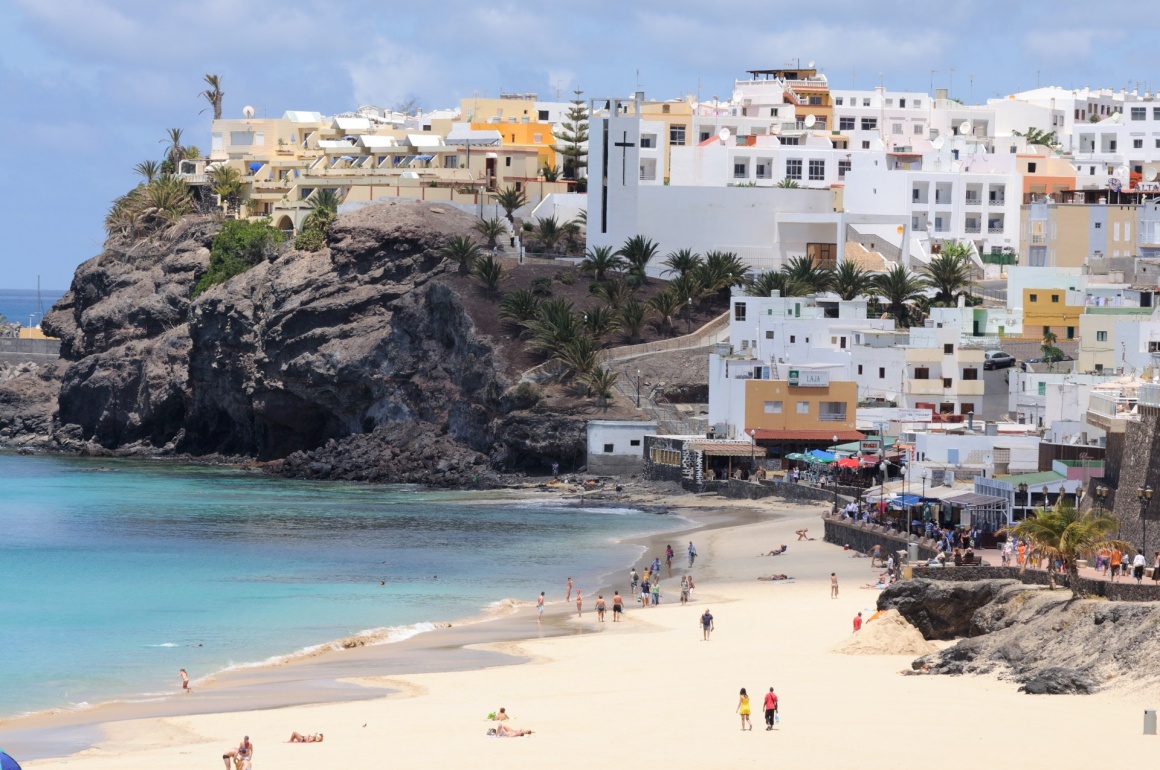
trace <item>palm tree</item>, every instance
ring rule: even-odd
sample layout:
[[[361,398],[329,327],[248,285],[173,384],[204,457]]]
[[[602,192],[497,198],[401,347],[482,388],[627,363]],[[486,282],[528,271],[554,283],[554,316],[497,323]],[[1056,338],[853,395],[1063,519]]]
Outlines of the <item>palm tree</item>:
[[[618,328],[620,324],[618,315],[611,307],[603,306],[596,306],[583,312],[585,327],[596,341],[602,340]]]
[[[487,240],[487,248],[491,249],[496,247],[498,242],[498,238],[507,232],[507,225],[501,221],[499,217],[491,218],[485,218],[481,217],[473,224],[473,229]]]
[[[974,283],[974,267],[970,261],[966,247],[953,241],[944,245],[940,254],[933,256],[929,264],[920,268],[919,272],[937,292],[933,302],[950,306],[956,303],[960,294],[969,289]]]
[[[1029,145],[1052,146],[1057,144],[1057,137],[1055,131],[1049,132],[1030,126],[1026,132],[1012,131],[1013,136],[1024,137]]]
[[[702,277],[698,271],[692,271],[671,280],[666,288],[676,294],[684,304],[688,304],[691,299],[694,304],[698,302],[709,293],[702,282]]]
[[[509,222],[513,221],[513,212],[527,204],[527,200],[525,192],[515,187],[515,185],[510,185],[497,193],[495,197],[496,202],[504,211]]]
[[[310,201],[310,208],[315,212],[321,210],[325,210],[333,215],[337,215],[339,205],[341,202],[341,194],[336,188],[319,188]]]
[[[541,304],[542,300],[529,289],[520,289],[506,294],[499,304],[498,318],[521,324],[526,322],[535,317]]]
[[[788,177],[785,177],[777,183],[776,187],[786,189],[799,189],[800,185],[798,182]]]
[[[625,332],[629,342],[633,343],[639,340],[641,332],[648,320],[648,307],[637,299],[633,298],[625,302],[621,307],[619,311],[620,326]]]
[[[134,173],[140,176],[144,179],[145,184],[151,183],[160,175],[160,165],[157,161],[151,160],[147,160],[137,164],[134,168]]]
[[[1080,513],[1071,503],[1060,502],[1052,509],[1039,512],[1036,516],[1026,519],[1002,531],[1028,541],[1032,554],[1037,554],[1047,559],[1050,585],[1054,588],[1054,570],[1050,569],[1051,562],[1057,559],[1065,564],[1073,597],[1080,597],[1079,584],[1078,559],[1091,556],[1100,549],[1117,547],[1126,550],[1132,546],[1128,543],[1111,538],[1110,534],[1121,526],[1118,518],[1112,513],[1093,509]]]
[[[625,259],[628,264],[629,275],[635,278],[638,283],[647,283],[646,269],[648,264],[657,254],[659,247],[652,240],[641,235],[635,235],[625,241],[624,245],[616,253]]]
[[[559,166],[549,166],[546,162],[540,170],[543,181],[548,182],[557,182],[561,177],[561,170]]]
[[[681,310],[685,303],[677,293],[670,288],[666,288],[657,294],[646,302],[648,307],[656,317],[659,327],[663,330],[670,333],[674,331],[674,319]]]
[[[800,284],[808,287],[810,292],[823,292],[828,291],[832,288],[834,281],[834,274],[831,270],[818,266],[814,259],[808,256],[791,257],[788,262],[782,267],[783,272]]]
[[[783,297],[799,297],[811,293],[811,288],[785,271],[767,271],[761,273],[748,281],[745,285],[745,291],[748,296],[769,297],[775,290]]]
[[[700,256],[691,249],[685,248],[668,254],[663,263],[668,268],[665,272],[669,274],[675,273],[679,276],[683,276],[704,262]]]
[[[708,251],[705,256],[703,264],[694,270],[707,293],[718,293],[723,292],[727,295],[730,287],[743,285],[748,269],[734,252]]]
[[[923,295],[928,286],[924,279],[908,270],[904,265],[896,264],[886,273],[875,276],[875,291],[885,299],[896,322],[900,326],[905,327],[910,325],[913,309],[911,305]]]
[[[853,262],[843,261],[834,272],[834,277],[832,289],[844,300],[852,300],[858,297],[867,295],[872,291],[874,284],[874,274]]]
[[[596,281],[603,282],[607,272],[623,268],[625,264],[624,260],[609,246],[597,246],[587,250],[585,258],[579,265],[580,271],[593,273]]]
[[[181,143],[183,130],[179,128],[171,128],[166,130],[167,138],[158,141],[164,144],[168,143],[168,147],[166,151],[166,158],[170,167],[170,173],[176,173],[179,171],[180,161],[185,158],[185,148]]]
[[[618,373],[603,367],[597,366],[582,379],[594,392],[599,400],[601,406],[607,406],[608,399],[612,397],[612,391],[618,378]]]
[[[221,76],[214,74],[206,74],[203,81],[210,87],[198,94],[198,96],[205,98],[209,104],[213,111],[213,120],[220,120],[222,112],[222,101],[224,94],[221,88],[221,84],[222,80]]]
[[[567,234],[564,228],[553,214],[552,216],[538,218],[533,232],[533,236],[543,243],[544,247],[547,252],[551,252]]]
[[[476,259],[473,268],[473,273],[483,286],[485,291],[489,295],[497,294],[500,283],[506,278],[506,272],[500,261],[490,255]]]
[[[554,357],[570,369],[573,375],[582,378],[591,372],[596,367],[600,353],[600,348],[597,342],[587,335],[581,333],[562,346]]]
[[[583,333],[582,323],[575,313],[571,302],[561,299],[549,299],[542,302],[534,318],[524,324],[532,334],[529,344],[533,349],[543,351],[556,355],[564,346]]]
[[[243,188],[241,173],[238,169],[225,165],[220,165],[212,168],[209,172],[209,177],[213,192],[218,195],[220,200],[226,207],[227,213],[239,203]]]
[[[193,211],[192,194],[189,187],[184,181],[171,177],[163,176],[141,189],[141,195],[138,199],[141,217],[146,220],[151,219],[159,226],[169,226]]]
[[[610,308],[618,309],[635,296],[635,288],[620,279],[594,284],[590,287],[590,293],[603,300]]]
[[[440,257],[456,262],[459,266],[459,273],[467,273],[474,265],[476,260],[482,256],[479,246],[469,238],[465,236],[453,236],[440,253]]]

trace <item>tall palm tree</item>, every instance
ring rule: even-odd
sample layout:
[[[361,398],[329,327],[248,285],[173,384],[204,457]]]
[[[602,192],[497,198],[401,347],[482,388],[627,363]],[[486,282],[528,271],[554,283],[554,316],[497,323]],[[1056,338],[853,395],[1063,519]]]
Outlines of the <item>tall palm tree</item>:
[[[534,318],[524,324],[531,333],[529,346],[533,349],[556,355],[569,343],[576,338],[585,334],[581,319],[576,314],[572,303],[562,299],[549,299],[542,302]]]
[[[557,352],[554,357],[568,367],[573,376],[584,378],[596,368],[600,353],[600,347],[594,339],[585,334],[579,334],[562,346]]]
[[[526,194],[523,190],[519,189],[513,184],[506,187],[498,192],[495,197],[496,203],[503,209],[508,220],[513,221],[513,215],[515,211],[527,204]]]
[[[620,323],[618,315],[614,309],[608,306],[597,306],[584,311],[583,316],[586,329],[596,341],[601,341],[619,327]]]
[[[198,94],[198,96],[205,98],[210,105],[207,109],[212,108],[214,120],[220,120],[222,112],[222,102],[224,94],[221,88],[222,79],[220,75],[212,74],[206,74],[202,80],[210,87]]]
[[[744,284],[748,269],[736,254],[732,252],[710,251],[705,254],[703,263],[698,267],[694,269],[694,274],[698,276],[706,292],[710,294],[717,293],[723,293],[727,296],[730,289],[734,286],[740,286]]]
[[[482,255],[480,248],[476,243],[466,236],[453,236],[440,252],[441,257],[457,263],[459,267],[459,272],[464,274],[468,272]]]
[[[152,183],[160,174],[160,165],[157,161],[151,160],[147,160],[137,164],[134,168],[134,173],[140,176],[144,179],[145,184]]]
[[[844,300],[852,300],[858,297],[867,295],[872,291],[874,284],[874,274],[853,262],[843,261],[834,272],[833,290]]]
[[[182,129],[178,128],[171,128],[166,131],[167,135],[165,139],[159,140],[159,143],[168,144],[166,152],[166,159],[169,163],[170,167],[170,173],[176,173],[179,171],[180,161],[185,158],[185,148],[182,144]]]
[[[698,270],[693,270],[670,281],[666,289],[675,293],[680,299],[683,304],[688,305],[691,299],[693,304],[699,303],[702,299],[710,294],[702,281],[702,277]]]
[[[209,177],[213,192],[218,195],[222,203],[226,206],[227,214],[239,204],[243,188],[242,178],[239,170],[226,164],[212,168],[209,172]]]
[[[745,291],[748,296],[769,297],[775,291],[779,292],[781,297],[800,297],[810,293],[812,288],[785,271],[765,271],[750,279],[745,285]]]
[[[609,246],[597,246],[588,249],[584,259],[579,265],[579,269],[583,272],[592,272],[596,281],[603,282],[607,272],[621,269],[625,264],[624,260]]]
[[[625,241],[622,247],[616,253],[625,259],[628,264],[629,275],[634,278],[636,282],[647,283],[646,269],[649,263],[656,255],[659,249],[658,245],[650,239],[641,235],[635,235]]]
[[[1028,541],[1032,553],[1047,558],[1050,584],[1054,588],[1054,571],[1050,569],[1051,562],[1057,559],[1065,563],[1073,597],[1080,597],[1079,584],[1078,560],[1095,554],[1099,549],[1118,547],[1125,550],[1131,548],[1130,544],[1110,537],[1111,533],[1119,528],[1120,522],[1113,513],[1092,509],[1082,513],[1069,503],[1060,502],[1052,509],[1039,512],[1033,517],[1027,518],[1002,531]]]
[[[944,245],[940,254],[933,256],[929,264],[921,267],[919,272],[936,292],[933,302],[952,306],[957,302],[959,295],[970,289],[974,282],[975,270],[969,259],[967,248],[956,242],[952,242]]]
[[[540,171],[543,181],[548,182],[557,182],[561,177],[561,170],[559,166],[550,166],[546,163],[541,167]]]
[[[333,215],[337,215],[338,210],[342,197],[340,192],[334,188],[325,187],[319,189],[310,200],[310,206],[313,211],[325,210]]]
[[[823,292],[828,291],[832,288],[834,281],[833,271],[819,266],[812,257],[806,256],[791,257],[782,269],[786,273],[798,283],[808,287],[811,292]]]
[[[885,299],[897,324],[902,327],[909,326],[913,313],[913,305],[924,293],[928,286],[925,280],[908,270],[904,265],[896,264],[886,273],[877,275],[875,279],[875,291]]]
[[[615,371],[599,366],[597,366],[583,378],[584,383],[588,385],[596,395],[599,400],[601,406],[606,406],[619,375]]]
[[[685,275],[703,262],[702,257],[691,249],[684,248],[677,251],[672,252],[667,255],[663,263],[668,269],[664,272],[671,274],[675,273],[679,276]]]

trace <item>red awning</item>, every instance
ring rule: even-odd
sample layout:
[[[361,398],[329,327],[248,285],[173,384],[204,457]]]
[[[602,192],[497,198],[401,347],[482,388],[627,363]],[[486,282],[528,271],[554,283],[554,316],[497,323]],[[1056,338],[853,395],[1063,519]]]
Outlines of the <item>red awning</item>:
[[[843,468],[858,468],[860,464],[859,460],[852,458],[842,458],[837,461],[837,466]]]
[[[831,442],[836,435],[838,442],[859,441],[866,437],[859,431],[846,429],[826,430],[777,430],[755,429],[753,435],[756,440],[785,440]]]

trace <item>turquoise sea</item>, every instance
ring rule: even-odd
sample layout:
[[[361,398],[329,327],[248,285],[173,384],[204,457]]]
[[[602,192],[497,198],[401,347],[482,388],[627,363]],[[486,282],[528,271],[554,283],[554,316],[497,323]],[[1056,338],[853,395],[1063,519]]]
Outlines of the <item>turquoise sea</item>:
[[[180,667],[195,680],[232,666],[251,664],[372,629],[393,629],[385,635],[398,638],[426,628],[423,623],[477,615],[493,601],[509,597],[531,601],[542,589],[561,594],[566,577],[593,588],[601,575],[630,564],[639,550],[613,541],[626,535],[661,531],[681,524],[673,519],[626,509],[571,508],[544,502],[483,500],[478,495],[399,488],[285,481],[231,470],[118,461],[0,454],[0,680],[4,685],[0,716],[176,692]]]
[[[16,322],[27,327],[31,318],[33,326],[39,325],[43,313],[47,313],[51,309],[52,305],[64,295],[65,291],[58,289],[44,289],[38,294],[35,289],[31,290],[4,289],[0,287],[0,316],[4,316],[11,322]]]

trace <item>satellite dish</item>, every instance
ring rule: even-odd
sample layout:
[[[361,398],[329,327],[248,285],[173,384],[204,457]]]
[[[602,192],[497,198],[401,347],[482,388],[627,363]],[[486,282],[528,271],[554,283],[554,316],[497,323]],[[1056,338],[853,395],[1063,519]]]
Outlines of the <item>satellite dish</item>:
[[[1155,167],[1150,166],[1145,169],[1144,178],[1149,182],[1155,182],[1158,176],[1158,173]]]
[[[772,135],[776,135],[780,134],[781,130],[781,125],[777,123],[770,125],[769,132]]]
[[[935,150],[941,150],[945,144],[945,140],[943,136],[938,136],[931,142],[932,146]]]
[[[719,130],[718,136],[720,140],[723,144],[727,144],[731,136],[731,133],[728,128],[723,128]]]
[[[1116,169],[1115,173],[1118,178],[1122,180],[1127,178],[1129,172],[1128,167],[1124,165],[1119,165]]]
[[[972,123],[969,121],[965,121],[959,125],[959,133],[962,135],[967,135],[971,133],[972,127]]]
[[[243,114],[245,118],[252,118],[255,114],[255,110],[253,106],[248,105],[243,108]]]
[[[811,59],[808,63],[808,68],[813,69],[815,68],[815,61]]]
[[[807,128],[812,128],[816,124],[817,120],[816,116],[812,114],[808,114],[804,119],[804,126]]]

